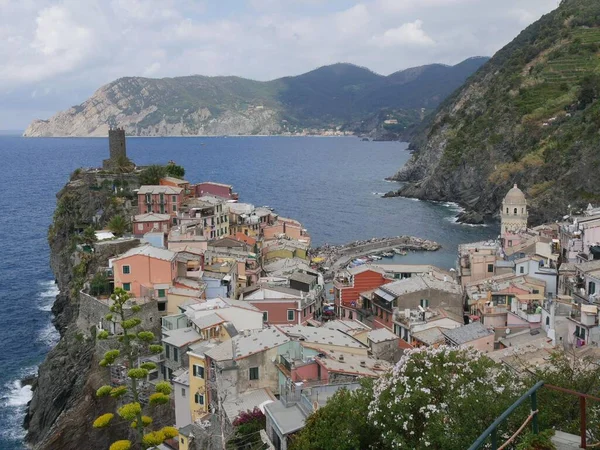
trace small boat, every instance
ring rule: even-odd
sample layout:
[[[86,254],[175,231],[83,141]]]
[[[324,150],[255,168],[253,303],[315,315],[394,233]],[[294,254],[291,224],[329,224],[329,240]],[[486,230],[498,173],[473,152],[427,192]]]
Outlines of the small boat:
[[[397,249],[399,248],[394,248],[393,250],[396,254],[404,256],[408,254],[407,253],[405,250]]]
[[[381,260],[382,258],[381,256],[377,255],[372,255],[371,258],[372,259],[376,261]]]
[[[390,258],[394,256],[394,254],[390,252],[386,252],[382,253],[382,256],[388,258]]]

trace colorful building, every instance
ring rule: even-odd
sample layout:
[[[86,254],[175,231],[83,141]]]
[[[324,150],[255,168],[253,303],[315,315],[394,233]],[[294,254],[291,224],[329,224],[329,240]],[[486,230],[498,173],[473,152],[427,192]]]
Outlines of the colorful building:
[[[195,185],[193,187],[196,197],[201,197],[206,195],[210,195],[219,197],[230,200],[238,200],[238,194],[233,192],[233,189],[231,185],[213,182],[203,182]]]
[[[140,186],[138,193],[138,206],[139,214],[146,214],[150,213],[165,214],[175,217],[180,210],[183,202],[185,193],[183,188],[170,186],[150,185]]]
[[[142,236],[147,233],[152,232],[159,232],[168,233],[171,226],[171,216],[167,214],[147,213],[134,216],[132,223],[133,223],[133,234],[136,236]]]
[[[334,281],[334,301],[338,317],[352,319],[357,318],[357,314],[364,310],[364,313],[370,315],[371,309],[370,304],[363,304],[361,299],[360,294],[367,291],[372,290],[393,281],[385,277],[385,271],[379,268],[367,265],[364,265],[353,268],[346,269],[338,273]]]

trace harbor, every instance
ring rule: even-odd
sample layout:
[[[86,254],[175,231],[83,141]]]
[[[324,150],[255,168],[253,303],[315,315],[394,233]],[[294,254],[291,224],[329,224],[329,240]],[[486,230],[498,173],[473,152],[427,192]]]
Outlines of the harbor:
[[[315,248],[311,252],[311,263],[322,271],[326,279],[331,279],[335,271],[343,267],[360,265],[373,261],[380,261],[392,258],[396,255],[406,255],[410,252],[421,251],[438,251],[442,246],[434,241],[411,236],[395,236],[397,237],[374,238],[368,240],[356,241],[342,245],[325,245]]]

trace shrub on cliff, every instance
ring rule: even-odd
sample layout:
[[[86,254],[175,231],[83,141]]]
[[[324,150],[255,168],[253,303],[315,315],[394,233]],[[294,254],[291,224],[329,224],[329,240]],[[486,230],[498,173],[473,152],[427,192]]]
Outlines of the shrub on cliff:
[[[123,235],[127,230],[129,226],[128,222],[123,216],[119,215],[114,215],[111,219],[108,224],[108,229],[112,232],[117,236]]]
[[[176,178],[182,179],[185,175],[185,170],[182,166],[178,165],[177,165],[172,161],[170,161],[165,168],[167,175]]]

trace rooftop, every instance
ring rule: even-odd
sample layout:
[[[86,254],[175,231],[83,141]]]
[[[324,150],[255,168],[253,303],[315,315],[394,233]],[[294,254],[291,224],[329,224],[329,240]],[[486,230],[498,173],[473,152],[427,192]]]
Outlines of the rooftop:
[[[163,335],[162,342],[173,346],[179,348],[201,340],[202,338],[193,328],[189,327],[187,328],[182,328],[174,330],[163,331]]]
[[[342,347],[346,347],[360,349],[364,349],[368,348],[364,344],[345,333],[336,329],[334,330],[323,327],[313,327],[297,325],[295,326],[282,326],[278,327],[281,331],[294,340],[300,340],[309,343]]]
[[[370,331],[368,334],[368,338],[371,342],[375,343],[379,343],[398,339],[400,337],[385,328],[381,328]]]
[[[160,193],[172,195],[176,195],[180,194],[183,190],[183,188],[171,186],[149,185],[144,185],[139,188],[138,194],[160,194]]]
[[[341,331],[348,334],[356,334],[356,332],[361,332],[370,330],[370,327],[363,323],[357,320],[338,319],[330,321],[323,324],[324,328],[332,329]]]
[[[206,352],[209,357],[217,361],[224,361],[234,359],[241,359],[260,352],[282,345],[290,340],[287,336],[278,329],[274,327],[253,331],[248,331],[243,334],[239,334],[235,336],[230,340],[225,342]]]
[[[328,372],[341,373],[361,377],[379,377],[393,366],[386,361],[371,358],[365,355],[356,355],[348,353],[339,353],[327,353],[328,358],[317,358],[317,363],[325,367]]]
[[[306,284],[311,284],[318,279],[316,275],[314,275],[298,271],[295,271],[289,278],[290,281],[295,281]]]
[[[295,404],[287,407],[279,400],[265,406],[266,411],[274,421],[278,429],[284,436],[295,432],[303,428],[305,423],[305,418],[306,416],[299,406]]]
[[[379,291],[383,290],[383,291],[396,297],[415,292],[432,289],[443,291],[453,294],[461,294],[461,287],[451,279],[445,281],[426,275],[416,276],[396,281],[382,286],[374,292],[384,298],[386,296],[380,295]]]
[[[440,342],[443,342],[445,339],[440,327],[435,326],[421,331],[411,333],[414,338],[428,345],[433,345]]]
[[[203,314],[201,313],[191,320],[194,325],[200,329],[211,328],[226,321],[216,313],[214,312],[207,311]]]
[[[184,371],[173,379],[173,382],[187,386],[189,386],[189,370],[184,370]]]
[[[238,417],[240,413],[253,409],[267,402],[275,402],[276,399],[272,393],[267,389],[263,388],[245,392],[234,397],[224,399],[223,406],[226,414],[229,420],[232,422]]]
[[[250,293],[245,295],[244,299],[248,301],[253,300],[280,299],[286,298],[293,299],[299,299],[304,295],[301,291],[294,289],[286,287],[278,286],[273,286],[257,285],[256,287],[257,289]]]
[[[175,259],[176,253],[169,250],[165,249],[158,248],[150,245],[143,245],[129,250],[114,259],[116,261],[139,255],[146,256],[152,258],[159,259],[167,261],[172,261]]]
[[[186,180],[168,176],[165,177],[161,178],[161,182],[163,180],[179,185],[189,184],[189,181],[186,181]]]
[[[473,322],[469,324],[461,327],[446,330],[442,330],[442,333],[452,342],[457,345],[460,345],[494,334],[493,332],[488,329],[480,322]]]

